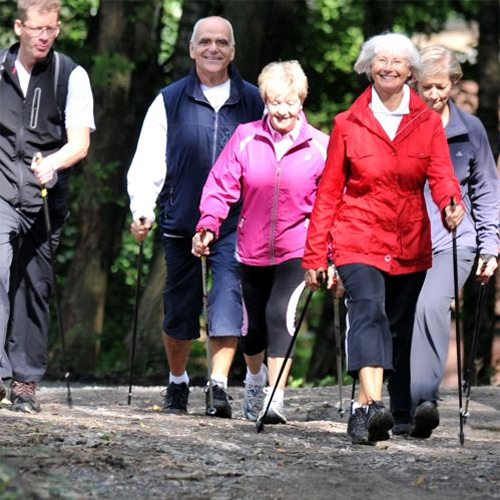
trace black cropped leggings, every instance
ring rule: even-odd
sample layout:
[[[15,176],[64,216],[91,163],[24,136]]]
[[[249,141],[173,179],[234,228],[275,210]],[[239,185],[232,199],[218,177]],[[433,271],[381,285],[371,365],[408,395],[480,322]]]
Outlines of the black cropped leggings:
[[[240,264],[240,273],[243,295],[245,318],[241,340],[243,352],[247,355],[255,355],[267,349],[267,355],[273,357],[284,357],[288,348],[293,335],[298,302],[304,287],[304,271],[301,267],[301,259],[292,259],[276,265],[263,267]]]

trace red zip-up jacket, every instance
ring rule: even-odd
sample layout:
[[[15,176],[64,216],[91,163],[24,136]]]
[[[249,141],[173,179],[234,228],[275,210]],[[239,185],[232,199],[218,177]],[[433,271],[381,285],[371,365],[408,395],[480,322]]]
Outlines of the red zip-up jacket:
[[[393,275],[420,271],[430,268],[432,264],[430,225],[423,193],[424,184],[428,179],[433,199],[442,211],[450,202],[451,197],[461,204],[460,187],[454,175],[445,134],[439,115],[429,109],[412,90],[410,95],[409,114],[404,115],[395,137],[391,141],[369,107],[372,87],[368,87],[347,111],[336,116],[329,143],[327,159],[311,218],[302,266],[307,269],[326,268],[327,248],[330,244],[334,265],[339,266],[351,263],[365,263]]]

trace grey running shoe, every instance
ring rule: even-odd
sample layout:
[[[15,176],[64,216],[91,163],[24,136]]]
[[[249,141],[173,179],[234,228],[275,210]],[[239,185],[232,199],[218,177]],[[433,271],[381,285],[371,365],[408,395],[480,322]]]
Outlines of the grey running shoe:
[[[369,445],[373,444],[369,439],[367,424],[367,417],[365,409],[361,407],[355,409],[353,413],[349,417],[347,429],[348,434],[352,440],[352,444],[362,444]]]
[[[21,411],[27,413],[38,413],[41,411],[41,407],[37,399],[36,392],[38,388],[37,384],[34,382],[23,382],[14,380],[11,382],[10,393],[10,399],[12,403],[12,409],[16,411]]]
[[[213,414],[210,410],[209,389],[208,383],[205,388],[206,396],[206,414],[210,416],[216,416],[222,418],[232,418],[232,409],[229,400],[233,399],[226,393],[223,387],[213,383],[213,408],[215,411]]]
[[[370,441],[374,442],[378,441],[387,440],[390,438],[388,431],[392,429],[394,425],[394,419],[391,412],[385,407],[382,401],[375,401],[368,405],[367,418],[367,424]]]
[[[436,403],[431,401],[427,401],[422,403],[416,408],[410,428],[409,433],[410,437],[423,438],[429,438],[431,435],[433,430],[438,427],[439,423],[440,423],[439,414]]]
[[[189,393],[189,388],[187,384],[183,382],[182,384],[169,383],[166,390],[162,391],[161,395],[164,396],[164,401],[163,412],[171,414],[187,414],[187,408]]]
[[[264,388],[267,381],[267,368],[266,371],[266,379],[262,385],[252,384],[246,381],[244,382],[245,386],[244,400],[242,409],[244,414],[245,418],[252,421],[256,421],[263,408],[264,396],[265,398]]]

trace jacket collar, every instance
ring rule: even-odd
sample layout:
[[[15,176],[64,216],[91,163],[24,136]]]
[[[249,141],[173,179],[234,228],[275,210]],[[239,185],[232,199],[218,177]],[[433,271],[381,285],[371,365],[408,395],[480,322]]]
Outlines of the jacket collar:
[[[17,42],[8,49],[8,53],[5,62],[5,66],[11,74],[14,66],[19,50],[20,46],[20,42]],[[31,74],[35,75],[43,71],[50,65],[53,58],[54,49],[51,48],[46,58],[43,60],[36,63],[33,68]]]
[[[300,129],[296,138],[293,142],[293,148],[312,139],[312,136],[309,129],[307,120],[305,115],[303,111],[301,111],[299,117],[300,115]],[[274,143],[274,132],[270,130],[270,126],[268,122],[268,118],[267,113],[259,122],[259,126],[255,133],[255,134],[266,138],[269,142]]]
[[[354,102],[349,109],[348,119],[355,120],[363,126],[368,128],[374,133],[391,145],[395,145],[406,137],[421,121],[429,118],[431,111],[410,87],[410,92],[409,113],[403,116],[394,140],[391,142],[389,138],[376,118],[370,108],[372,85],[370,85]]]
[[[240,101],[244,91],[244,85],[243,80],[235,67],[231,63],[228,68],[228,73],[231,81],[230,88],[230,94],[229,98],[224,105],[231,105]],[[196,67],[193,65],[188,77],[188,83],[186,89],[188,95],[195,100],[209,103],[202,91],[201,87],[201,83],[196,72]]]
[[[448,123],[445,129],[447,139],[459,136],[468,134],[469,132],[468,128],[464,120],[462,115],[464,112],[458,108],[454,102],[453,103],[450,98],[448,102],[450,110],[450,118]]]

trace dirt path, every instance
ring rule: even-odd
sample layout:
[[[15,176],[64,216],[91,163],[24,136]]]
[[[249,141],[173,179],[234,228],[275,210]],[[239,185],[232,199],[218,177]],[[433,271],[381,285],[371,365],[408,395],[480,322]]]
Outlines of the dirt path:
[[[193,388],[190,395],[190,413],[187,417],[164,415],[160,410],[160,387],[134,388],[132,405],[127,407],[127,389],[123,387],[86,387],[73,387],[74,406],[71,410],[65,405],[65,387],[42,388],[40,395],[44,411],[38,415],[24,415],[2,408],[0,412],[0,499],[208,499],[221,500],[244,499],[334,499],[351,500],[363,498],[393,500],[500,498],[500,388],[474,388],[471,415],[465,429],[466,445],[461,448],[458,438],[456,391],[445,391],[440,406],[442,424],[429,440],[396,437],[372,447],[352,446],[346,434],[346,416],[341,420],[335,406],[338,391],[336,387],[317,389],[297,389],[287,391],[288,425],[268,426],[258,435],[253,423],[245,421],[239,408],[242,396],[242,388],[232,388],[234,414],[231,420],[212,418],[204,416],[204,395],[201,388]]]

